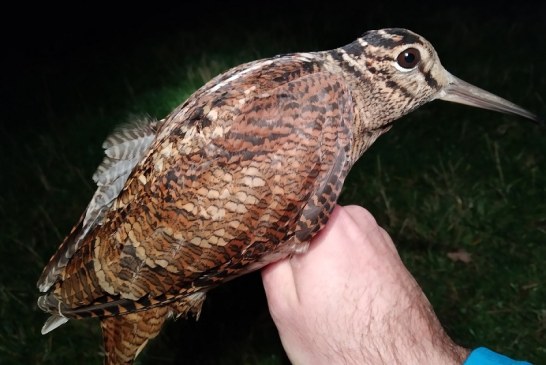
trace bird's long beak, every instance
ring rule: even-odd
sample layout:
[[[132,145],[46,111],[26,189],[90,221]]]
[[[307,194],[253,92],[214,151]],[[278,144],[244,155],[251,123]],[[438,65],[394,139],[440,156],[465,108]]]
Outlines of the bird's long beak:
[[[448,84],[442,91],[438,97],[439,99],[468,105],[500,112],[508,114],[515,114],[529,119],[539,124],[544,123],[538,116],[511,102],[486,91],[470,84],[448,73]]]

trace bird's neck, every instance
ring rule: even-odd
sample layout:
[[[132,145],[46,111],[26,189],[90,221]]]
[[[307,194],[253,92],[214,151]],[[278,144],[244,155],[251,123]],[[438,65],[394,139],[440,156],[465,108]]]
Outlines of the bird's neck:
[[[388,131],[391,127],[390,121],[386,120],[384,112],[383,105],[379,105],[375,103],[374,99],[370,97],[374,91],[374,84],[371,75],[366,69],[366,63],[364,58],[363,47],[358,41],[356,41],[344,47],[325,52],[324,56],[326,60],[325,64],[330,72],[341,76],[345,81],[353,103],[353,134],[351,146],[351,159],[353,163],[371,146],[379,136]]]

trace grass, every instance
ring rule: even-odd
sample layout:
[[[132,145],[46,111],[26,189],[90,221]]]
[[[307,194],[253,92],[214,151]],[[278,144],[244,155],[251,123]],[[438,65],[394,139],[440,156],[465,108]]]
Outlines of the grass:
[[[374,14],[324,9],[310,14],[272,15],[269,23],[228,21],[212,30],[192,29],[153,34],[137,43],[126,38],[81,48],[61,59],[49,58],[19,77],[15,92],[20,92],[12,122],[0,127],[4,140],[1,146],[0,207],[0,364],[100,363],[100,337],[97,321],[74,321],[43,337],[39,331],[46,316],[37,310],[35,283],[44,264],[86,205],[93,191],[90,177],[101,158],[100,143],[115,126],[134,115],[149,114],[161,118],[208,79],[231,66],[257,58],[296,50],[325,49],[347,43],[365,29],[395,24],[417,30],[433,42],[445,66],[456,75],[536,111],[545,111],[546,78],[539,34],[544,34],[544,25],[519,11],[482,20],[480,11],[453,9],[438,20],[441,10],[429,9],[429,17],[413,18],[410,8],[405,16],[391,14],[379,6]],[[340,203],[365,205],[394,238],[405,262],[423,288],[448,332],[458,343],[470,347],[481,345],[537,363],[546,362],[546,214],[545,131],[515,118],[435,101],[404,118],[366,153],[348,177]],[[288,363],[268,313],[259,275],[248,275],[210,293],[201,320],[170,323],[139,360],[143,364],[283,364]],[[452,262],[446,254],[459,251],[470,252],[472,262]]]

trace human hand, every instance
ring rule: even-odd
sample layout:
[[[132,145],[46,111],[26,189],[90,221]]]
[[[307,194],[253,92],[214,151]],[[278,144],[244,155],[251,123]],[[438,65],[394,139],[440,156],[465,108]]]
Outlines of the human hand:
[[[402,263],[393,242],[387,233],[379,227],[369,212],[357,206],[337,207],[334,211],[327,225],[312,242],[308,252],[270,265],[261,272],[271,315],[278,329],[284,349],[294,365],[314,364],[462,364],[469,351],[456,345],[445,333],[424,293]]]

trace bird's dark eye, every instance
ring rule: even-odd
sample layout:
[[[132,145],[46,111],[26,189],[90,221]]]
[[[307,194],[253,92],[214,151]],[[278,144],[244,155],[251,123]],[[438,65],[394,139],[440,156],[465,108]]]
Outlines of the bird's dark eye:
[[[415,67],[417,65],[421,58],[419,50],[418,50],[414,48],[409,48],[401,52],[397,57],[397,62],[402,68],[407,69],[411,69]]]

